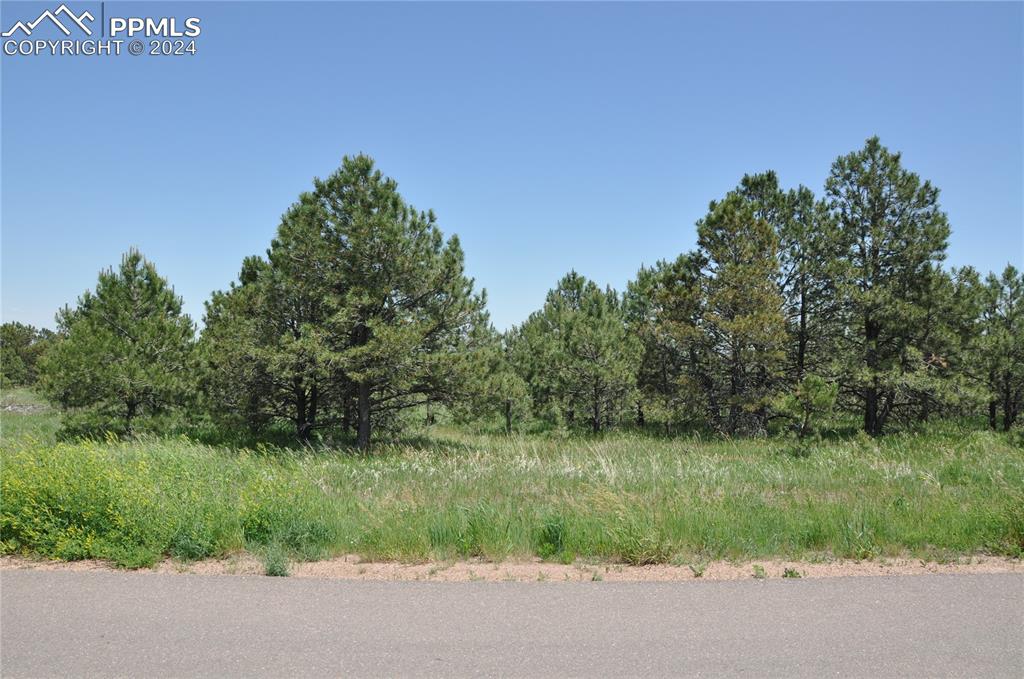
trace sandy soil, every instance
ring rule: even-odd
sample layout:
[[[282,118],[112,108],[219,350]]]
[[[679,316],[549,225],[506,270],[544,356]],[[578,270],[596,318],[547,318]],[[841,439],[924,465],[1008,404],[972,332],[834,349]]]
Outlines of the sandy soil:
[[[817,563],[781,561],[757,561],[741,563],[720,561],[707,563],[703,569],[672,565],[632,566],[613,564],[576,563],[568,565],[531,561],[511,561],[496,563],[476,560],[411,564],[391,562],[363,562],[355,555],[322,561],[290,564],[289,573],[293,577],[363,580],[423,581],[551,581],[669,581],[753,579],[758,565],[766,578],[782,578],[788,569],[803,578],[1009,572],[1024,573],[1024,562],[1018,559],[985,556],[965,557],[955,563],[938,563],[909,559],[898,559],[867,561],[836,561]],[[242,553],[223,559],[186,563],[166,560],[140,573],[154,573],[220,575],[263,575],[262,562],[253,555]],[[65,562],[6,556],[0,558],[0,570],[25,569],[85,571],[117,571],[109,563],[93,560]]]

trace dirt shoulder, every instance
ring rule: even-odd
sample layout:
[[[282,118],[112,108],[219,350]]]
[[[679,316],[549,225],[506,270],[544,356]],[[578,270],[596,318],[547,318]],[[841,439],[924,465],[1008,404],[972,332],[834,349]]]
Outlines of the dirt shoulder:
[[[786,577],[817,578],[863,576],[1024,572],[1024,562],[1018,559],[985,556],[965,557],[954,563],[937,563],[911,559],[897,559],[866,561],[835,561],[816,563],[768,560],[737,563],[720,561],[694,566],[654,565],[648,566],[578,563],[567,565],[539,561],[511,561],[496,563],[476,560],[409,564],[393,562],[364,562],[354,555],[329,560],[289,564],[290,577],[384,581],[428,581],[447,582],[470,581],[560,582],[573,581],[656,581],[739,580],[760,577],[772,579]],[[149,569],[137,571],[143,573],[222,575],[264,575],[263,564],[256,556],[242,553],[221,559],[188,563],[166,560]],[[107,562],[93,560],[66,562],[5,556],[0,558],[0,570],[23,569],[81,571],[119,571]]]

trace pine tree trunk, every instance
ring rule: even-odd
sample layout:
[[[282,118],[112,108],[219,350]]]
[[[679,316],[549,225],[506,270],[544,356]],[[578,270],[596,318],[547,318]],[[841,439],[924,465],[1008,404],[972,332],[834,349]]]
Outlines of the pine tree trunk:
[[[642,402],[638,400],[636,403],[636,423],[638,427],[643,428],[645,425],[645,414],[643,410]]]
[[[310,430],[315,429],[318,408],[319,392],[317,386],[312,386],[310,394],[310,400],[307,412],[307,420],[310,425]]]
[[[300,427],[299,436],[300,440],[304,443],[309,442],[316,423],[318,394],[317,388],[315,386],[311,388],[308,398],[303,393],[304,411]]]
[[[729,435],[733,435],[737,432],[739,415],[738,397],[739,389],[738,382],[737,353],[734,347],[731,353],[730,360],[729,402],[729,411],[727,427]]]
[[[1006,432],[1010,431],[1014,421],[1013,405],[1011,395],[1011,391],[1008,379],[1004,385],[1003,402],[1003,431]]]
[[[700,367],[699,357],[692,348],[688,351],[690,363],[693,367],[693,374],[705,396],[707,403],[707,418],[713,429],[718,432],[722,432],[721,413],[714,382],[705,370]]]
[[[807,333],[807,312],[804,287],[801,284],[800,303],[800,309],[796,374],[797,380],[801,381],[805,376],[806,348],[808,342]]]
[[[1011,399],[1010,418],[1010,423],[1011,427],[1015,425],[1020,414],[1020,410],[1022,397],[1022,388],[1014,389]]]
[[[512,431],[512,403],[511,399],[506,399],[504,408],[505,420],[505,430],[507,435],[510,435]]]
[[[989,428],[993,430],[997,430],[997,415],[998,405],[997,400],[993,399],[989,401],[988,408],[988,418]]]
[[[130,437],[133,433],[133,420],[136,414],[137,404],[133,399],[128,399],[126,403],[126,413],[125,417],[126,423],[126,432]]]
[[[768,413],[767,407],[763,405],[755,411],[756,435],[760,436],[767,433]],[[763,365],[758,368],[759,393],[767,393],[769,388],[769,382],[766,368]]]
[[[873,385],[867,388],[865,395],[864,428],[865,432],[872,436],[878,436],[878,392],[876,387]]]
[[[357,446],[362,449],[366,449],[369,447],[371,432],[371,424],[370,417],[371,413],[370,392],[370,383],[363,381],[358,386],[358,419]]]
[[[307,442],[309,435],[309,430],[307,418],[307,411],[306,392],[298,384],[298,380],[296,380],[294,389],[296,412],[295,416],[296,432],[297,438],[302,442]]]
[[[872,436],[879,436],[880,430],[878,381],[874,373],[877,368],[877,342],[879,335],[879,327],[869,318],[865,318],[865,362],[868,369],[872,372],[871,383],[865,390],[864,428],[865,432]]]

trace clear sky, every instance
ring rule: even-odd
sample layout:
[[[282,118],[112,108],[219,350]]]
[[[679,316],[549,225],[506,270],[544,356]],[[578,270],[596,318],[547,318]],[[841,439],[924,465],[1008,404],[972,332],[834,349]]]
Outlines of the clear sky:
[[[173,283],[193,318],[201,319],[204,299],[234,279],[244,256],[265,251],[284,209],[317,177],[333,171],[344,154],[368,152],[414,206],[435,209],[443,231],[461,236],[469,274],[487,291],[493,320],[500,329],[518,322],[542,304],[545,293],[570,268],[621,290],[641,264],[675,256],[695,245],[695,221],[745,173],[774,168],[787,187],[802,183],[820,192],[831,162],[877,133],[888,147],[903,151],[905,165],[938,185],[953,228],[948,262],[989,270],[1024,261],[1022,3],[867,4],[557,4],[105,3],[106,16],[199,16],[203,25],[196,56],[2,57],[2,318],[52,327],[54,311],[94,284],[98,270],[116,262],[128,246],[138,246]],[[4,3],[0,14],[4,28],[58,5]],[[67,1],[72,9],[100,14],[99,3]]]

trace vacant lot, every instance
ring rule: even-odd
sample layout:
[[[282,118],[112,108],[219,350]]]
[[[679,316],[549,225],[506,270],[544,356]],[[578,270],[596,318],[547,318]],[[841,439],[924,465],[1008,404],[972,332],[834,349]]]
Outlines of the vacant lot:
[[[25,391],[4,395],[0,524],[3,551],[68,559],[103,558],[128,567],[147,566],[166,556],[191,560],[248,550],[273,564],[351,554],[374,560],[422,561],[474,557],[495,560],[538,556],[551,561],[700,564],[710,560],[871,558],[900,556],[940,560],[979,554],[1019,556],[1024,548],[1024,451],[1003,434],[946,428],[924,435],[894,435],[877,441],[862,437],[821,443],[806,457],[793,457],[787,441],[704,441],[684,438],[669,440],[626,434],[583,439],[554,434],[507,438],[436,428],[417,444],[380,447],[368,456],[341,450],[230,449],[206,446],[184,438],[60,443],[53,440],[57,417]]]

